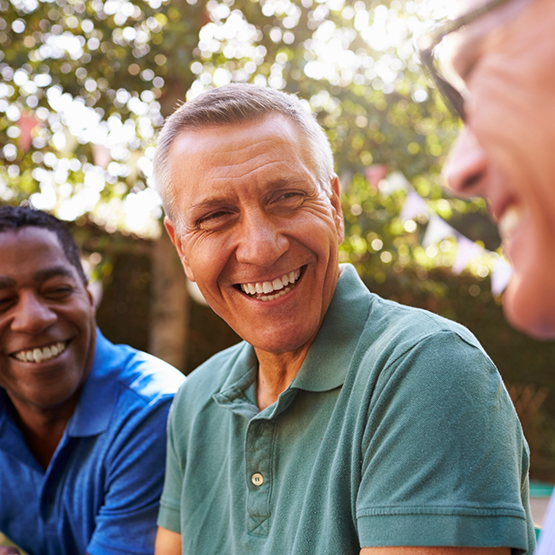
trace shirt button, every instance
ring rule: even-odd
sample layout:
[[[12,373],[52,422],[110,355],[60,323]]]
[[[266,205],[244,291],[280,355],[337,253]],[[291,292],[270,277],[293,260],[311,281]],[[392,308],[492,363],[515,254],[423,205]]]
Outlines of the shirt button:
[[[262,485],[264,482],[264,478],[262,474],[257,472],[252,475],[251,480],[254,485],[258,487]]]

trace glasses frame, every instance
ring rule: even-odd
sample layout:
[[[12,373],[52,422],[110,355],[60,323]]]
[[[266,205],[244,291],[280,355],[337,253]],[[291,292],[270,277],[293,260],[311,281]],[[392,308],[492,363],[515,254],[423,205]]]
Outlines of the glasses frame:
[[[454,19],[440,22],[419,36],[415,40],[417,53],[424,71],[433,82],[450,110],[464,122],[466,121],[465,102],[463,95],[441,74],[435,63],[434,52],[435,47],[450,33],[457,31],[486,14],[511,1],[512,0],[491,0],[483,5]]]

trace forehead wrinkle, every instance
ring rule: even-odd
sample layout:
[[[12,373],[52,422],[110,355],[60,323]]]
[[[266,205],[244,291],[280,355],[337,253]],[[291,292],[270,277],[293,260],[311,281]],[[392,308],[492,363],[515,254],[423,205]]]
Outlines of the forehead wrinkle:
[[[244,162],[239,161],[232,163],[232,165],[227,164],[211,168],[217,175],[208,175],[208,178],[218,183],[229,181],[233,181],[245,179],[250,179],[254,177],[254,181],[258,182],[260,180],[259,173],[270,171],[274,167],[286,166],[284,172],[289,172],[290,165],[287,160],[282,158],[278,159],[272,158],[268,160],[258,160],[264,155],[260,155],[256,160],[252,158]],[[222,174],[222,169],[227,169],[234,170],[231,175]],[[254,167],[251,167],[250,161],[254,163]],[[287,179],[287,177],[281,177],[278,179]],[[306,169],[304,163],[302,167]]]

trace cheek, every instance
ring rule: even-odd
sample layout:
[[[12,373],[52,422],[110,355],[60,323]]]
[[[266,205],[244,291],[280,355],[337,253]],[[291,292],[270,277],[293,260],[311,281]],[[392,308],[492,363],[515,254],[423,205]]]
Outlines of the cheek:
[[[213,236],[189,241],[183,251],[184,254],[182,260],[187,276],[191,281],[195,281],[205,296],[208,291],[215,286],[219,276],[222,274],[233,252],[229,247],[226,241],[221,237],[215,237]]]

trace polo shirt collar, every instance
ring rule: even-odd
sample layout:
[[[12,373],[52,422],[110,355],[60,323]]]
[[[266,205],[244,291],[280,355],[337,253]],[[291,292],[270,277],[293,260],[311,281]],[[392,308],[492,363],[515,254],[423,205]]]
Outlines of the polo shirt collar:
[[[254,349],[250,344],[243,342],[234,360],[229,363],[231,367],[228,375],[224,383],[218,393],[214,394],[213,397],[217,404],[223,407],[228,408],[248,419],[250,419],[257,414],[258,410],[244,393],[257,377],[258,363]]]
[[[292,382],[290,387],[316,392],[322,392],[331,390],[343,385],[349,368],[349,362],[356,351],[356,346],[366,322],[371,302],[371,295],[359,277],[353,265],[343,263],[340,267],[341,271],[333,297],[325,316],[321,327],[297,375]]]
[[[297,375],[287,389],[281,395],[288,395],[288,391],[295,389],[317,392],[329,391],[343,385],[348,369],[350,360],[356,348],[370,308],[371,295],[360,279],[354,267],[348,264],[343,264],[333,297],[320,329]],[[244,343],[233,361],[230,361],[230,372],[219,392],[213,396],[215,401],[222,406],[234,405],[234,410],[252,418],[252,405],[243,393],[257,378],[258,363],[252,346]]]
[[[122,355],[102,334],[97,327],[95,354],[92,367],[83,388],[75,410],[68,423],[67,430],[68,435],[74,437],[81,437],[97,435],[107,430],[115,405],[118,383],[118,375],[124,361]]]

